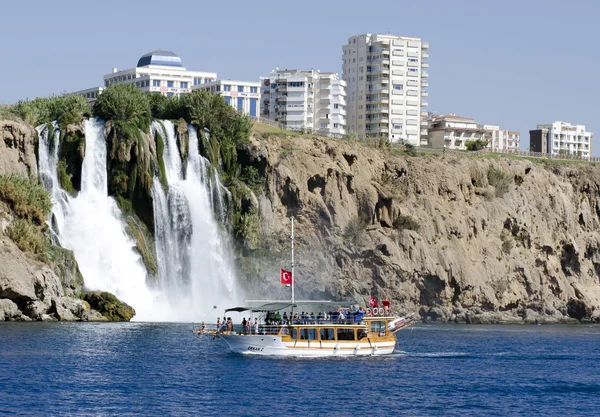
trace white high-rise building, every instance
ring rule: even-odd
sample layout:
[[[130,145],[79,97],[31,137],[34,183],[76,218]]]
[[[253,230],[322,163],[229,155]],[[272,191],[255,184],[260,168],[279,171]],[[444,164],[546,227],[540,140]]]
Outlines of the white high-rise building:
[[[319,71],[280,70],[276,69],[270,73],[269,77],[262,78],[261,93],[263,100],[261,104],[261,116],[282,123],[287,130],[297,130],[310,129],[318,131],[324,134],[337,134],[342,135],[346,133],[346,83],[335,73],[323,73]]]
[[[140,58],[135,68],[120,70],[114,67],[112,73],[104,75],[104,86],[107,87],[113,84],[122,83],[126,83],[135,85],[143,91],[148,91],[160,93],[169,96],[178,95],[190,92],[193,85],[208,83],[216,80],[218,74],[211,72],[189,71],[184,67],[180,57],[170,51],[160,50],[156,50],[145,54]]]
[[[591,156],[593,133],[586,131],[585,125],[574,125],[560,121],[555,121],[553,124],[547,124],[537,125],[537,129],[530,131],[530,150],[533,152],[538,152],[546,154],[557,155],[565,154],[578,155],[587,159]]]
[[[392,142],[403,141],[417,146],[427,144],[427,114],[425,110],[427,97],[429,44],[417,38],[375,34],[365,34],[350,37],[347,44],[343,45],[343,79],[347,85],[347,132],[355,132],[359,138],[383,135],[388,137]]]

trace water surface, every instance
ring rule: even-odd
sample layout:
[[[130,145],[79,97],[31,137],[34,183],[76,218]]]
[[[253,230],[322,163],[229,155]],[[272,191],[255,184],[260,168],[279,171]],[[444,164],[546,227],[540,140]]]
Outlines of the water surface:
[[[388,357],[319,359],[247,357],[226,352],[224,342],[194,335],[190,324],[114,323],[0,323],[0,415],[230,415],[234,416],[283,415],[329,415],[333,416],[384,415],[430,416],[445,415],[530,415],[535,416],[598,415],[600,403],[600,326],[512,326],[420,325],[400,333],[397,352]]]

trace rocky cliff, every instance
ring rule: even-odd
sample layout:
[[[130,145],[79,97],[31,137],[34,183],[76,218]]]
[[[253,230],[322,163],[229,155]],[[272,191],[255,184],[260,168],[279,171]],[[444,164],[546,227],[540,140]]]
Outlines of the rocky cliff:
[[[301,297],[344,297],[365,302],[370,294],[378,298],[389,297],[397,312],[418,313],[426,320],[465,322],[547,322],[600,321],[600,167],[582,164],[557,165],[520,159],[467,157],[438,155],[410,156],[404,151],[320,138],[266,133],[254,136],[251,144],[240,155],[241,162],[256,168],[267,180],[253,204],[260,220],[257,230],[259,244],[253,249],[246,247],[238,258],[242,277],[251,297],[288,294],[278,283],[278,267],[289,265],[289,216],[296,217],[296,266],[297,294]]]

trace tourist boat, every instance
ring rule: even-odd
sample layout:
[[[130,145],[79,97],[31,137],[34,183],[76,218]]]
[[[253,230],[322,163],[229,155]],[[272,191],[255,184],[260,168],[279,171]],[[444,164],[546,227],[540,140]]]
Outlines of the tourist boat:
[[[237,327],[225,324],[213,334],[217,338],[223,339],[233,352],[244,354],[267,355],[328,357],[343,356],[374,356],[392,354],[396,346],[396,333],[416,323],[412,317],[395,317],[388,308],[370,308],[364,311],[357,306],[343,306],[340,302],[321,300],[296,301],[294,295],[294,237],[292,216],[291,237],[292,256],[291,283],[291,301],[258,300],[248,303],[255,304],[229,308],[225,312],[251,312],[251,326]],[[323,311],[317,314],[299,313],[296,308],[304,305],[319,306]]]

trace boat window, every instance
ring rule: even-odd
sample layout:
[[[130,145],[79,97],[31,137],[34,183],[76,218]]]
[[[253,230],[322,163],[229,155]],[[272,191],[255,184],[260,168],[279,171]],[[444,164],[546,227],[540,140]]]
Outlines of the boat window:
[[[335,340],[335,333],[333,328],[321,328],[320,331],[320,339],[323,340]]]
[[[371,321],[370,324],[371,328],[370,329],[371,333],[376,334],[384,335],[386,331],[386,325],[385,321]]]
[[[293,328],[292,331],[292,339],[296,339],[295,340],[299,339],[298,330],[297,328]]]
[[[337,340],[355,340],[355,332],[353,328],[349,329],[345,328],[338,328],[337,331]]]
[[[301,339],[308,340],[315,340],[317,339],[316,334],[316,329],[312,328],[307,329],[305,328],[301,330]]]

